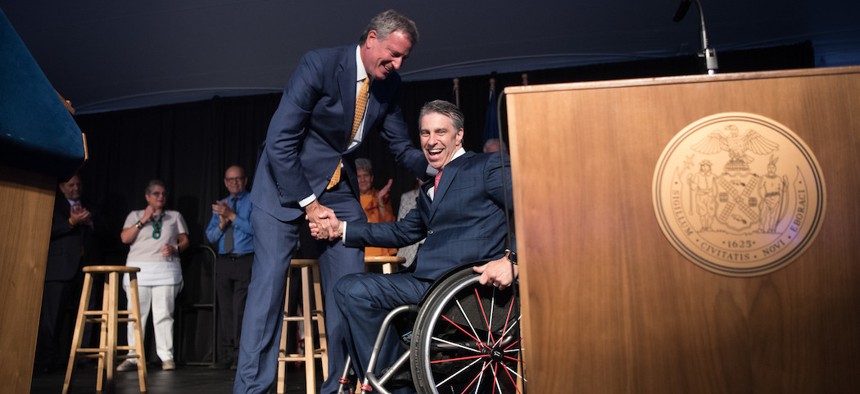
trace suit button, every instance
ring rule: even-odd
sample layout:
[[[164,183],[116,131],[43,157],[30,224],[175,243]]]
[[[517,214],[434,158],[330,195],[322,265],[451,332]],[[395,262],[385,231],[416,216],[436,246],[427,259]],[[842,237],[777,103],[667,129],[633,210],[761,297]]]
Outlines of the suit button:
[[[430,230],[428,230],[428,235],[432,235],[434,232],[432,229]]]

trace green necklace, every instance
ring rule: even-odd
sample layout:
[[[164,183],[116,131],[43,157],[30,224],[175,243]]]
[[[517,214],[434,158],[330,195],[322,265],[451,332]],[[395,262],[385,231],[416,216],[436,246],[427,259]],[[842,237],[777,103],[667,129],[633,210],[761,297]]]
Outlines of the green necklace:
[[[152,234],[153,239],[158,239],[161,237],[162,227],[162,218],[164,217],[164,213],[159,215],[153,215],[152,222],[153,231]]]

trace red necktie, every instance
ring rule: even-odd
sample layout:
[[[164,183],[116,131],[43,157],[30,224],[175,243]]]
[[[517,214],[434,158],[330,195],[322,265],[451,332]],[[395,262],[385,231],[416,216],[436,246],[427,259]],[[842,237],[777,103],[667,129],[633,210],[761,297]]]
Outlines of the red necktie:
[[[438,193],[438,187],[442,174],[442,170],[435,175],[434,184],[434,195],[437,191]]]

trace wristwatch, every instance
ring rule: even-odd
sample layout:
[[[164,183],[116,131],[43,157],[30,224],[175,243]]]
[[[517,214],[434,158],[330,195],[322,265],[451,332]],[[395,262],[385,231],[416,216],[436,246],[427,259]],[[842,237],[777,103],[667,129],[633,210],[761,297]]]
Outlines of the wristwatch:
[[[518,264],[516,252],[513,251],[509,249],[505,249],[505,253],[508,259],[513,265],[517,265]]]

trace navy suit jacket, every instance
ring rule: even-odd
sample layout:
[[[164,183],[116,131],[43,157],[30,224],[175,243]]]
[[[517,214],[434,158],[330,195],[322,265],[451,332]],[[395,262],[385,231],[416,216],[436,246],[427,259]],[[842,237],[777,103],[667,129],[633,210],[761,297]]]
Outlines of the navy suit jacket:
[[[354,117],[356,96],[356,46],[312,50],[304,55],[285,88],[279,106],[270,123],[264,147],[256,172],[251,197],[254,205],[282,221],[294,220],[304,214],[298,202],[312,194],[320,197],[339,162],[347,150]],[[371,86],[365,119],[364,136],[378,128],[388,143],[392,155],[399,164],[417,174],[426,173],[427,162],[422,153],[413,147],[397,102],[397,93],[400,83],[400,76],[393,72],[384,80],[374,80]],[[345,174],[358,198],[355,172],[351,160],[343,160]]]
[[[505,196],[507,192],[509,209],[512,209],[510,167],[506,156],[504,167],[498,154],[479,154],[468,152],[444,166],[438,189],[432,202],[426,192],[432,186],[432,182],[425,183],[418,198],[417,207],[397,222],[384,223],[351,222],[347,225],[346,246],[358,247],[367,245],[387,247],[403,247],[427,238],[417,251],[415,263],[409,268],[415,277],[434,280],[453,268],[481,261],[487,261],[503,257],[505,248],[516,249],[511,245],[506,245],[507,227],[505,211]]]
[[[52,220],[51,235],[48,252],[45,281],[69,281],[75,278],[83,265],[98,264],[101,258],[94,234],[94,227],[87,225],[72,226],[68,221],[72,207],[61,193],[56,195]],[[91,212],[94,219],[96,215],[90,206],[85,205]],[[94,220],[95,226],[99,226],[99,222]]]

